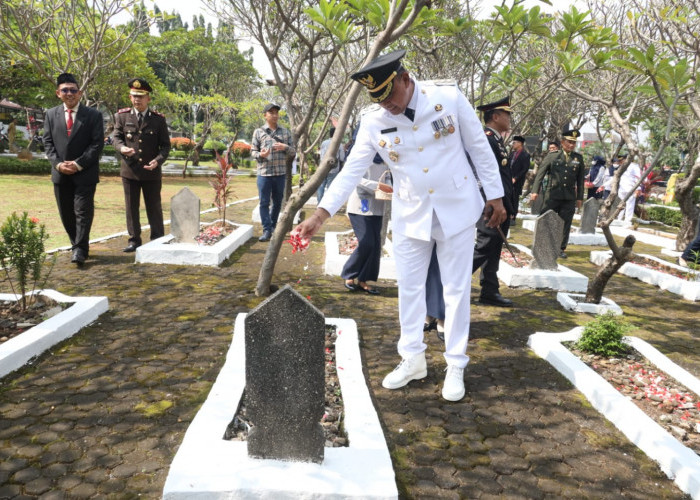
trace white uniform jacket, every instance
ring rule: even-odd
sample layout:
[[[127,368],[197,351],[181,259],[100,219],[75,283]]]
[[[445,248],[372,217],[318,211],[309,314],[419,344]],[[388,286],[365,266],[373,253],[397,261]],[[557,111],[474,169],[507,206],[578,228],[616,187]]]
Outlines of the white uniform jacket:
[[[392,231],[420,240],[430,241],[433,212],[435,212],[444,234],[448,238],[475,224],[482,212],[484,204],[464,149],[471,157],[488,200],[502,198],[503,192],[498,166],[481,124],[473,108],[456,86],[416,81],[414,91],[417,95],[414,122],[402,114],[394,115],[379,107],[363,115],[355,143],[343,169],[324,196],[319,206],[333,215],[342,205],[356,186],[371,163],[375,153],[379,153],[391,170],[393,178]]]

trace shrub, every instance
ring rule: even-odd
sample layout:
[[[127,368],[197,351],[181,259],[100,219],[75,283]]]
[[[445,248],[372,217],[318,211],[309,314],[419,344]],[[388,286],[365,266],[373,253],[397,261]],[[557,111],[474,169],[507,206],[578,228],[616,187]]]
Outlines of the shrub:
[[[44,225],[39,225],[36,218],[28,216],[26,211],[20,218],[14,211],[0,228],[0,261],[4,268],[6,276],[13,293],[20,296],[19,305],[24,312],[34,296],[27,297],[28,288],[35,290],[42,276],[42,270],[45,259],[45,252],[44,243],[48,237]],[[48,278],[51,268],[44,277],[44,281]]]
[[[250,157],[251,151],[251,145],[236,141],[233,146],[232,150],[234,155],[240,158],[246,158]]]
[[[586,352],[608,357],[618,356],[627,353],[629,348],[622,340],[624,335],[631,329],[631,326],[611,313],[607,313],[591,321],[585,325],[584,330],[579,340],[576,344],[576,347]]]
[[[105,145],[103,149],[102,155],[107,156],[114,156],[116,155],[116,151],[114,146],[110,145]]]
[[[226,149],[226,144],[225,144],[221,141],[213,139],[209,139],[205,142],[204,147],[204,149],[209,150],[214,150],[218,152],[222,151]]]
[[[674,210],[669,208],[654,206],[656,207],[650,207],[646,209],[649,220],[660,222],[669,226],[680,227],[682,219],[682,213],[678,210]]]
[[[175,137],[170,139],[172,149],[180,151],[188,151],[193,149],[195,145],[195,142],[188,138],[184,137]]]

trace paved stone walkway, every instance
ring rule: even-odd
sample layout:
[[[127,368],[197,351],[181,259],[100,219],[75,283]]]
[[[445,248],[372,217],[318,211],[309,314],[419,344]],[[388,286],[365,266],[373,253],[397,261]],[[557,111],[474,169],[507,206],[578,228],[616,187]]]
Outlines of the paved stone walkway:
[[[119,238],[92,246],[90,259],[84,270],[77,270],[62,253],[48,286],[70,295],[106,295],[111,309],[96,322],[23,369],[0,380],[0,498],[159,498],[171,461],[188,426],[215,379],[229,345],[235,314],[248,311],[262,300],[253,294],[266,244],[252,240],[219,269],[133,264],[133,255],[120,253],[127,239]],[[381,388],[381,379],[398,362],[395,346],[398,334],[396,287],[392,282],[380,283],[382,297],[347,293],[339,278],[323,276],[323,239],[318,236],[307,253],[293,255],[285,244],[275,274],[275,285],[291,284],[330,317],[351,317],[357,320],[368,379],[393,457],[401,498],[685,498],[678,488],[584,400],[560,374],[526,348],[527,336],[536,331],[565,331],[591,318],[559,309],[554,292],[502,289],[518,305],[513,311],[473,305],[466,398],[458,403],[448,403],[439,397],[445,364],[435,335],[428,338],[429,376],[395,392]],[[695,334],[700,306],[627,277],[617,276],[605,294],[615,298],[645,338],[696,374],[700,373],[700,352]],[[591,277],[594,268],[585,261],[591,248],[573,249],[567,264]],[[230,208],[232,220],[249,221],[253,203]],[[326,229],[348,229],[345,217],[335,216]],[[530,245],[532,235],[516,228],[515,241]]]

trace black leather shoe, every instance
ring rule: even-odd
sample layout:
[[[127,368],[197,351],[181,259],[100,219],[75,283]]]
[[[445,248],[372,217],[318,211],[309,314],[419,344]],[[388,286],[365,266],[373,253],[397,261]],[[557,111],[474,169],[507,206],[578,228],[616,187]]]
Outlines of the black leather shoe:
[[[345,288],[349,290],[354,292],[359,290],[360,289],[359,286],[354,283],[350,283],[346,281],[344,284]]]
[[[269,231],[264,231],[262,235],[259,237],[259,241],[261,242],[265,242],[270,240],[271,238],[271,232]]]
[[[79,249],[74,249],[72,253],[71,262],[77,264],[79,267],[83,265],[85,261],[85,255],[83,250]]]
[[[436,330],[436,334],[438,339],[442,342],[444,342],[445,338],[444,335],[444,331]]]
[[[136,250],[140,245],[133,243],[131,243],[121,251],[128,253],[135,252]]]
[[[559,255],[559,257],[563,259],[567,259],[568,257],[566,253],[562,250]]]
[[[423,332],[424,331],[425,332],[430,331],[437,328],[437,319],[433,319],[429,322],[424,322]]]
[[[485,296],[480,296],[478,301],[480,304],[501,307],[513,307],[513,301],[504,297],[498,293],[489,295]]]

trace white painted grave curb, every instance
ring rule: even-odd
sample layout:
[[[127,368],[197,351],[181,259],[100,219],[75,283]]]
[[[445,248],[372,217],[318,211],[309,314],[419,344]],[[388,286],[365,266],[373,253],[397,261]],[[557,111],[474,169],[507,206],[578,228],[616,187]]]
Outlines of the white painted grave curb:
[[[676,483],[681,490],[696,499],[700,498],[700,457],[691,450],[683,445],[647,415],[630,400],[615,389],[604,379],[563,346],[561,342],[578,340],[584,328],[579,327],[565,333],[549,333],[537,332],[529,337],[528,344],[533,351],[552,365],[586,396],[589,402],[611,422],[637,446],[659,464],[664,473]],[[684,385],[696,394],[700,395],[700,380],[673,363],[669,359],[643,340],[633,337],[625,337],[625,340],[641,353],[651,362]]]
[[[398,495],[391,459],[376,411],[373,406],[362,370],[357,328],[353,319],[326,318],[326,324],[336,325],[339,332],[336,342],[336,360],[345,409],[345,428],[348,435],[349,447],[325,448],[323,464],[254,459],[247,456],[247,443],[239,441],[225,441],[223,434],[236,412],[245,384],[244,313],[236,317],[233,340],[224,365],[207,399],[189,427],[171,465],[163,491],[163,498],[167,500],[184,499],[298,499],[302,498],[315,499],[396,499]]]
[[[588,281],[587,277],[564,266],[558,265],[558,270],[547,270],[515,267],[502,260],[499,265],[498,278],[510,287],[522,287],[536,289],[551,289],[560,291],[579,292],[586,292]],[[533,256],[531,252],[527,247],[517,244],[511,244],[511,246],[516,248],[529,256]]]
[[[41,294],[61,303],[73,303],[73,305],[52,317],[0,345],[0,378],[20,368],[32,359],[58,343],[70,337],[92,322],[109,309],[107,297],[70,297],[54,290],[41,290],[34,293]],[[0,301],[16,301],[19,297],[14,294],[0,294]]]
[[[616,315],[622,315],[623,313],[622,309],[613,301],[603,296],[599,304],[588,303],[582,302],[585,297],[585,294],[574,294],[563,292],[557,292],[557,301],[567,310],[584,313],[594,314],[598,315],[610,312]]]
[[[326,275],[340,276],[343,268],[349,257],[350,256],[340,254],[338,242],[338,236],[344,234],[351,234],[354,230],[350,230],[343,232],[325,232],[325,251],[326,253],[324,267],[324,271]],[[380,269],[378,278],[388,280],[397,280],[396,264],[393,255],[393,249],[391,240],[387,237],[383,249],[389,256],[382,256],[380,260]]]
[[[192,243],[168,243],[175,237],[171,234],[164,236],[141,246],[136,249],[136,263],[191,265],[218,266],[224,261],[239,247],[253,236],[253,226],[245,224],[235,224],[239,226],[231,233],[213,245],[199,245]]]
[[[630,277],[636,278],[646,283],[654,285],[675,294],[680,295],[687,300],[696,301],[700,300],[700,281],[689,281],[655,270],[633,263],[627,261],[619,270],[620,273]],[[611,256],[611,251],[596,251],[591,252],[590,261],[599,266],[604,264]],[[676,269],[683,273],[692,272],[685,268],[649,255],[640,254],[640,256],[658,262],[663,265]]]

